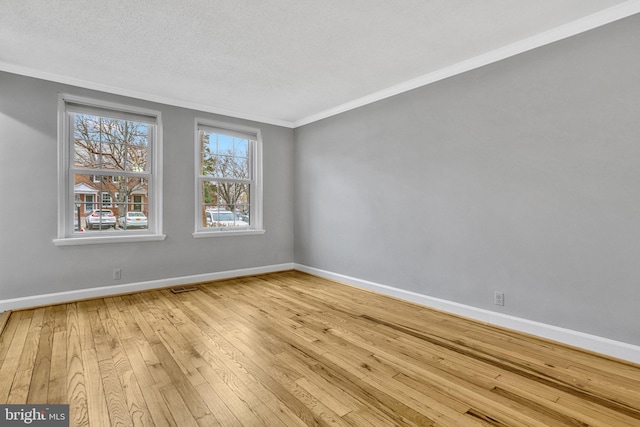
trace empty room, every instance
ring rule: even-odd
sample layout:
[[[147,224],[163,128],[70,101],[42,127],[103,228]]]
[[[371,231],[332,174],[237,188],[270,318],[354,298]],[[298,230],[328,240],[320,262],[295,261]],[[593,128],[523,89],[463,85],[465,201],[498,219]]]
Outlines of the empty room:
[[[344,1],[80,1],[4,0],[0,9],[0,326],[0,426],[639,426],[640,416],[640,0]]]

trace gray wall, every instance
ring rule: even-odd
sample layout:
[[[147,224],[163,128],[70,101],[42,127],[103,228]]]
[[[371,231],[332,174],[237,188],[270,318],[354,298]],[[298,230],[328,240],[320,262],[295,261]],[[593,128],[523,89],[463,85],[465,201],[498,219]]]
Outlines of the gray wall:
[[[285,128],[223,117],[191,110],[121,97],[0,72],[0,225],[0,299],[4,299],[104,286],[115,285],[293,262],[293,130]],[[67,93],[160,110],[164,125],[164,231],[167,236],[166,241],[63,247],[56,247],[52,242],[57,232],[57,104],[59,91]],[[194,122],[196,116],[261,128],[263,137],[264,179],[264,235],[194,239]],[[122,280],[112,281],[113,268],[122,268]]]
[[[640,345],[640,79],[640,14],[607,26],[295,130],[295,261],[301,264],[477,307]],[[493,290],[505,291],[505,307],[492,304]]]
[[[640,190],[640,49],[640,16],[635,17],[331,118],[293,130],[111,95],[0,72],[0,299],[208,273],[291,262],[299,263],[440,298],[640,345]],[[161,110],[164,122],[164,223],[166,241],[67,247],[55,247],[57,203],[56,170],[57,93],[64,92]],[[196,116],[261,127],[264,140],[265,236],[193,239],[193,123]],[[502,309],[492,305],[493,289],[506,292],[506,304]],[[113,268],[122,268],[122,281],[111,280]]]

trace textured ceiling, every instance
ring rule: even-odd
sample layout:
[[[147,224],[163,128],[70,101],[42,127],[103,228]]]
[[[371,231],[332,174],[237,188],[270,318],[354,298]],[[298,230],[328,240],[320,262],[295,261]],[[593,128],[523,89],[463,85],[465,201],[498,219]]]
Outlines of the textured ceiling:
[[[517,53],[536,46],[527,42],[549,33],[539,45],[640,11],[639,1],[601,0],[405,0],[394,2],[387,0],[140,0],[0,0],[0,69],[140,98],[289,126],[296,126],[402,90],[436,79],[440,70],[465,71],[459,64],[473,64],[474,58],[500,59],[498,52]],[[519,46],[510,52],[508,46]]]

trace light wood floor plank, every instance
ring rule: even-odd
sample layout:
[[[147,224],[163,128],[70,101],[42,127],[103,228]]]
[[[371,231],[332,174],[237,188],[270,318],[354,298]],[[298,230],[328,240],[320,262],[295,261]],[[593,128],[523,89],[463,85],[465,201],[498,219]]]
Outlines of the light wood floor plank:
[[[183,427],[197,427],[200,425],[194,417],[185,403],[181,395],[176,388],[171,383],[158,388],[166,404],[170,410],[176,426]],[[213,425],[220,425],[216,421]]]
[[[53,342],[56,320],[56,315],[59,311],[57,305],[46,309],[43,323],[40,328],[39,333],[39,337],[38,348],[35,360],[33,363],[33,368],[32,375],[36,378],[42,379],[37,385],[29,387],[28,393],[27,403],[43,402],[47,400],[49,382],[50,378],[50,373]]]
[[[481,323],[298,272],[292,271],[197,284],[194,291],[179,294],[158,290],[11,312],[0,319],[0,403],[69,403],[72,426],[397,426],[640,426],[640,366]]]
[[[28,332],[23,348],[19,362],[17,366],[7,401],[10,404],[23,404],[27,403],[27,398],[31,388],[31,380],[37,355],[37,351],[41,333],[37,332]],[[37,393],[41,391],[42,384],[40,383],[33,387],[33,391]],[[48,382],[48,374],[47,379]]]
[[[63,330],[54,332],[52,353],[51,358],[51,368],[47,396],[45,400],[39,400],[39,402],[44,401],[53,404],[61,404],[66,403],[66,388],[67,344],[67,334],[66,330]]]
[[[178,425],[173,415],[162,394],[159,390],[159,386],[156,384],[151,385],[140,388],[146,402],[146,404],[149,409],[152,420],[155,427],[176,426]]]
[[[0,335],[1,337],[4,331],[4,330],[7,325],[9,318],[11,314],[11,310],[6,310],[8,311],[1,312],[0,315]]]

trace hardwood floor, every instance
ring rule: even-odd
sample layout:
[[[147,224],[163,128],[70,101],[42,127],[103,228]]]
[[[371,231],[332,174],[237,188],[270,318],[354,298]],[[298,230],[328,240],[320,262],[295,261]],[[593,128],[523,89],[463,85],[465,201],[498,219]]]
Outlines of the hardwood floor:
[[[640,367],[467,320],[297,272],[285,272],[198,285],[195,291],[177,294],[161,290],[12,312],[0,337],[0,403],[69,403],[71,426],[293,426],[316,425],[381,426],[640,426]]]

